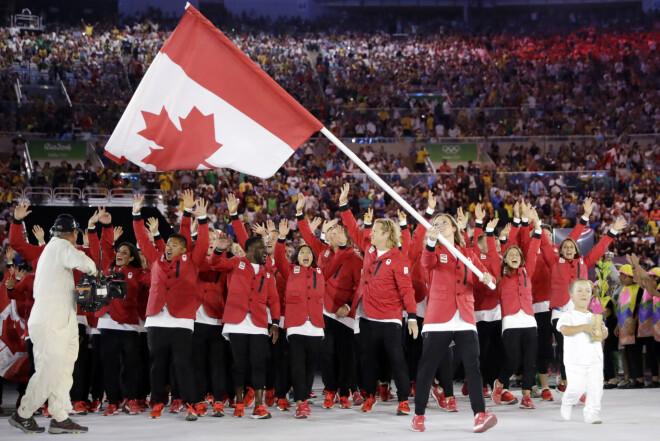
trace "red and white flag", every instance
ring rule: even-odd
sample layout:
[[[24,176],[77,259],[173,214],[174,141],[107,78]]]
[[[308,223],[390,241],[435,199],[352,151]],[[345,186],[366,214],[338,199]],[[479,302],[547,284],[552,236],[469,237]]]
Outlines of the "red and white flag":
[[[29,365],[24,338],[26,323],[19,317],[16,307],[15,301],[12,301],[7,295],[4,279],[0,291],[0,376],[9,381],[22,382],[28,381]]]
[[[263,178],[271,177],[292,154],[314,133],[324,126],[316,119],[192,6],[188,5],[181,21],[157,55],[140,83],[105,148],[107,156],[118,162],[130,161],[148,170],[159,171],[178,169],[228,168]]]
[[[612,148],[605,152],[601,160],[597,165],[597,168],[600,169],[605,168],[609,168],[608,165],[614,161],[616,158],[621,145],[617,144],[616,146]]]

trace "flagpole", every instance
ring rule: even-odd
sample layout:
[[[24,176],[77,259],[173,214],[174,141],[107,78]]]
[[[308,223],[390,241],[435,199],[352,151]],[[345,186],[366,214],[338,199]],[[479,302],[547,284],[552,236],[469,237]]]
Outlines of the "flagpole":
[[[356,155],[340,140],[325,127],[320,130],[322,134],[352,160],[372,179],[421,224],[428,229],[432,227],[430,223],[412,207]],[[438,240],[458,259],[462,262],[477,276],[481,279],[484,275],[476,266],[441,235],[439,235]],[[495,283],[491,282],[488,287],[492,289],[496,287]]]

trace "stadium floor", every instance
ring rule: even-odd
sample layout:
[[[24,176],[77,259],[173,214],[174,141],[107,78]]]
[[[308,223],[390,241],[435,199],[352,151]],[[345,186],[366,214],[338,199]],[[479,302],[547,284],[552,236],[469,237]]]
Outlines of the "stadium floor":
[[[294,420],[292,411],[282,412],[271,408],[272,420],[237,419],[228,415],[222,418],[204,417],[195,422],[186,422],[183,414],[169,414],[166,407],[161,420],[149,420],[146,414],[131,416],[123,414],[112,417],[104,417],[100,414],[73,417],[80,423],[91,427],[87,435],[59,435],[57,439],[89,438],[96,441],[177,439],[190,441],[215,439],[234,440],[335,440],[339,439],[354,440],[449,439],[453,441],[483,439],[540,441],[577,440],[619,441],[632,439],[657,440],[657,423],[660,412],[660,389],[640,389],[636,390],[605,390],[602,402],[602,425],[588,425],[582,422],[582,406],[575,406],[572,422],[564,422],[559,415],[560,394],[555,392],[555,402],[543,402],[539,399],[535,399],[536,411],[522,410],[515,406],[495,406],[490,399],[486,400],[487,407],[491,407],[498,417],[498,425],[483,434],[472,434],[473,419],[467,397],[457,396],[459,412],[451,414],[440,410],[434,403],[427,410],[426,433],[414,433],[410,430],[411,416],[395,416],[396,402],[378,402],[371,414],[363,414],[356,408],[349,410],[323,409],[320,395],[311,406],[313,413],[307,420]],[[6,383],[3,399],[5,414],[0,417],[0,438],[4,441],[25,440],[27,436],[7,423],[17,393]],[[47,427],[50,421],[38,416],[36,422]],[[317,377],[314,390],[318,393],[323,387]],[[30,439],[49,437],[48,433],[30,436]],[[514,395],[519,397],[521,391],[515,390]],[[460,384],[455,388],[460,396]]]

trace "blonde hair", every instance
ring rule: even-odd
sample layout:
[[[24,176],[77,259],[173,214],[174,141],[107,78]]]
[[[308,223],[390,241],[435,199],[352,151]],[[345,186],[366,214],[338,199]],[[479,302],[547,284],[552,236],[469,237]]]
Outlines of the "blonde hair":
[[[437,218],[444,217],[450,220],[451,224],[456,228],[454,235],[454,244],[465,248],[465,242],[463,237],[461,234],[461,229],[454,217],[448,214],[444,213],[440,213],[435,215],[430,224],[434,225]]]
[[[385,218],[375,220],[373,228],[374,228],[378,225],[380,225],[383,232],[388,233],[388,236],[386,245],[389,249],[398,247],[400,242],[401,236],[401,231],[399,225],[392,220]]]
[[[572,296],[576,288],[577,284],[582,283],[586,283],[590,286],[590,290],[593,286],[590,280],[580,278],[572,282],[568,287],[569,295]]]

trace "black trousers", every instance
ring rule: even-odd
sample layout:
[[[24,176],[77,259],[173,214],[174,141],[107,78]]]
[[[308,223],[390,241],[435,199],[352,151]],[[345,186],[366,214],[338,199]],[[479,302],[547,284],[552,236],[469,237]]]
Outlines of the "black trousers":
[[[645,364],[646,368],[650,370],[652,376],[658,376],[658,362],[655,351],[655,342],[654,337],[643,337],[637,339],[641,346],[642,346],[646,349]]]
[[[558,319],[553,319],[555,320],[551,320],[552,324],[552,331],[555,338],[556,345],[555,348],[555,359],[556,365],[560,367],[561,377],[562,380],[566,380],[566,373],[565,366],[563,360],[563,335],[556,327]]]
[[[454,360],[455,360],[454,347],[449,347],[439,364],[435,374],[435,377],[443,391],[446,397],[450,397],[454,396],[453,379],[455,371]],[[424,346],[424,338],[419,337],[423,344]],[[418,366],[418,374],[419,372],[419,364]]]
[[[193,337],[193,363],[195,370],[196,390],[195,388],[196,401],[200,402],[204,401],[206,393],[211,391],[216,401],[222,401],[223,396],[227,392],[226,385],[226,379],[227,373],[226,366],[225,347],[226,343],[222,335],[222,326],[218,326],[199,323],[195,323]]]
[[[536,313],[535,317],[537,325],[537,370],[539,374],[547,374],[554,355],[552,343],[553,327],[551,320],[551,311],[545,311],[547,312]]]
[[[367,396],[375,395],[378,372],[378,353],[384,352],[391,367],[397,390],[398,401],[408,401],[411,385],[403,349],[401,325],[395,323],[379,322],[361,318],[360,323],[360,344],[362,356],[362,376]]]
[[[404,335],[406,361],[410,375],[411,381],[416,381],[417,371],[423,348],[422,338],[413,339],[405,326],[402,331]],[[421,330],[423,326],[423,317],[417,317],[418,329]]]
[[[104,392],[105,389],[103,375],[104,368],[102,358],[101,339],[100,334],[92,334],[90,337],[91,348],[89,350],[90,369],[88,370],[89,374],[89,378],[90,392],[92,399],[103,400]],[[131,377],[135,372],[130,372]]]
[[[301,335],[292,335],[287,338],[289,342],[290,350],[291,377],[293,384],[294,397],[295,401],[304,401],[309,398],[313,384],[316,364],[320,354],[323,337],[317,337]]]
[[[139,365],[137,373],[138,379],[139,377],[137,392],[137,397],[140,399],[146,399],[151,390],[150,383],[150,357],[147,332],[139,332]]]
[[[258,389],[262,389],[265,387],[266,367],[268,347],[268,335],[258,335],[234,333],[229,333],[229,340],[231,345],[232,359],[232,376],[234,387],[245,387],[248,376],[250,376],[253,388]]]
[[[483,395],[481,374],[479,368],[479,346],[477,332],[468,330],[464,331],[452,331],[426,332],[422,334],[423,340],[423,350],[417,375],[417,392],[415,398],[415,415],[424,415],[428,400],[428,396],[426,391],[430,390],[433,377],[438,367],[450,348],[450,344],[454,340],[456,350],[455,355],[461,357],[465,370],[465,379],[468,383],[468,391],[472,409],[475,414],[485,411],[485,401]],[[445,392],[446,397],[450,395]]]
[[[325,335],[321,344],[322,374],[322,378],[325,390],[335,392],[339,390],[340,396],[348,397],[351,386],[352,371],[354,367],[354,330],[338,321],[324,315],[325,330],[324,331]]]
[[[82,324],[78,324],[79,338],[79,348],[78,357],[75,361],[73,375],[73,384],[70,393],[71,401],[84,401],[88,399],[89,393],[89,375],[88,371],[89,367],[89,354],[88,349],[89,339],[86,330],[86,326]]]
[[[494,321],[479,321],[476,323],[479,342],[480,354],[479,358],[480,364],[480,369],[483,379],[483,387],[494,384],[494,380],[497,378],[502,366],[502,355],[503,351],[501,329],[501,319]]]
[[[625,345],[624,349],[625,358],[628,368],[629,379],[633,380],[644,376],[643,367],[643,357],[642,348],[643,346],[638,338],[634,344]]]
[[[137,373],[139,358],[139,334],[135,331],[129,331],[106,329],[101,329],[100,337],[103,366],[103,378],[104,386],[109,403],[117,406],[125,398],[129,400],[136,399],[137,395]]]
[[[275,372],[274,381],[275,396],[279,398],[286,398],[291,386],[290,349],[290,345],[286,338],[286,332],[283,328],[279,328],[279,337],[275,344],[268,343],[272,346],[272,359],[271,363]]]
[[[195,374],[192,364],[192,338],[193,332],[188,329],[180,328],[148,327],[147,334],[150,356],[150,380],[152,392],[152,397],[155,403],[163,403],[165,399],[165,388],[167,383],[171,360],[173,364],[175,380],[180,389],[181,398],[187,403],[191,404],[195,402]]]
[[[508,388],[508,381],[512,374],[519,372],[519,369],[522,365],[522,390],[531,390],[535,383],[537,350],[537,333],[535,328],[513,328],[504,330],[502,338],[505,356],[505,360],[504,367],[499,376],[499,381]]]

